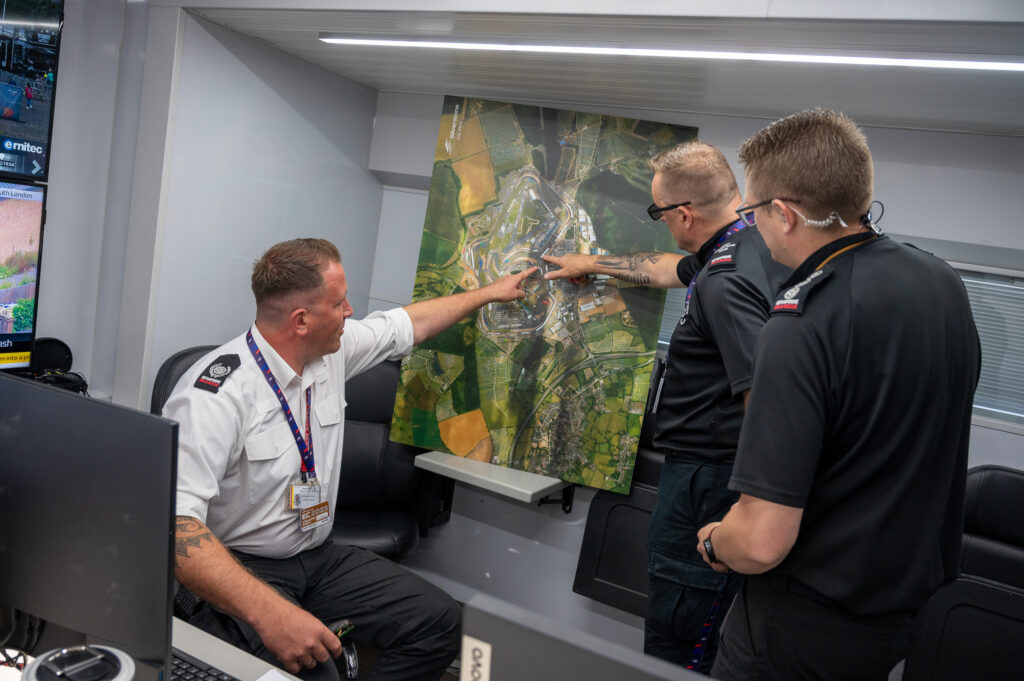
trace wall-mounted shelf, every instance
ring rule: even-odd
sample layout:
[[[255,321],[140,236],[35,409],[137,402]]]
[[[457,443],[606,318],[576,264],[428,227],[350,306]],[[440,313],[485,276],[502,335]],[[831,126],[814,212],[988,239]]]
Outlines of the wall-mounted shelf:
[[[463,458],[438,451],[432,451],[417,456],[415,460],[416,467],[526,503],[536,503],[555,492],[573,484],[559,479]]]

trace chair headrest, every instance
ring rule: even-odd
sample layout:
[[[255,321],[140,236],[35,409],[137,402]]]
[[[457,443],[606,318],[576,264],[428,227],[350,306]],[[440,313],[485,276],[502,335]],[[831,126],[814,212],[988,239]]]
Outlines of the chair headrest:
[[[965,512],[965,531],[971,534],[983,536],[1005,543],[1024,547],[1024,523],[1020,522],[1024,514],[1024,471],[993,465],[986,465],[969,470],[967,476]]]

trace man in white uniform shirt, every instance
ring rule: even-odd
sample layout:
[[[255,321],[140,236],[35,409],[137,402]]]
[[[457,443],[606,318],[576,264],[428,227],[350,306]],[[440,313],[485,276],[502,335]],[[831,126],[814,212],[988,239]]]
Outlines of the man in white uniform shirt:
[[[176,539],[176,578],[205,603],[189,622],[307,679],[335,680],[339,677],[331,658],[340,655],[342,644],[324,623],[347,618],[356,625],[350,637],[383,651],[368,676],[374,679],[437,679],[458,651],[460,614],[456,601],[432,585],[368,551],[334,544],[330,538],[338,490],[343,436],[346,380],[386,359],[398,358],[485,304],[523,298],[522,282],[534,269],[503,278],[479,289],[413,304],[346,323],[352,313],[341,257],[332,243],[321,239],[296,239],[272,246],[253,266],[252,287],[257,303],[256,319],[249,331],[205,356],[181,378],[162,413],[180,423]]]

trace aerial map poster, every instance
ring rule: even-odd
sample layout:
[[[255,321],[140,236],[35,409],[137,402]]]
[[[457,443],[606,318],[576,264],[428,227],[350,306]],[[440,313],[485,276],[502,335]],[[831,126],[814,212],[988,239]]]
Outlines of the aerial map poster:
[[[511,303],[492,304],[416,349],[404,362],[392,429],[393,440],[627,494],[629,490],[662,314],[664,291],[601,276],[579,284],[566,280],[545,281],[541,275],[550,267],[541,256],[572,253],[613,254],[676,250],[664,223],[651,221],[644,210],[650,202],[650,156],[696,136],[695,128],[569,111],[473,99],[445,97],[413,295],[415,301],[477,288],[505,275],[539,265],[540,270],[524,282],[527,298]]]

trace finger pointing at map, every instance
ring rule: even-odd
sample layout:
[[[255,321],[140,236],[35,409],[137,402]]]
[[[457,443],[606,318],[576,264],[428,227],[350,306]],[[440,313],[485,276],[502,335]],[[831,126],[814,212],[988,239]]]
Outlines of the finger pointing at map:
[[[507,302],[522,298],[526,296],[523,286],[524,281],[539,269],[535,266],[521,272],[505,276],[489,285],[488,288],[492,289],[494,300],[497,302]]]

